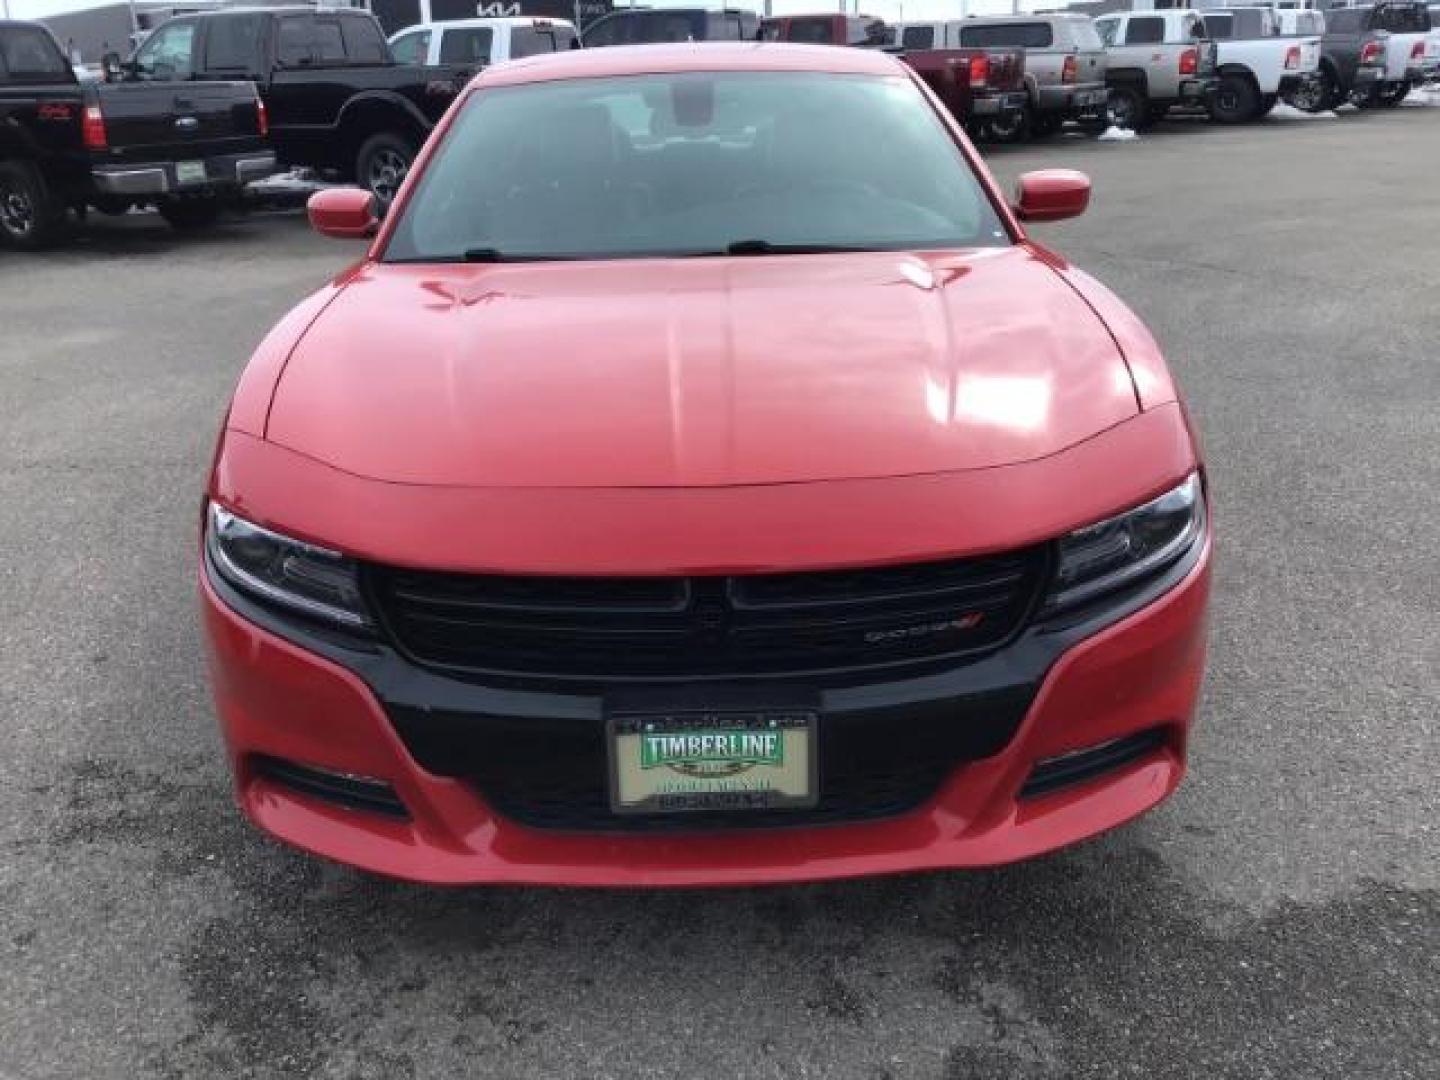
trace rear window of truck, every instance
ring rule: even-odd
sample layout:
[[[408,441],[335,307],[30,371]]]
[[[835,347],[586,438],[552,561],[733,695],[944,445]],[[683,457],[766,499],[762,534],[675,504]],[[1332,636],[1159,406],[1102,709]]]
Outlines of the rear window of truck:
[[[1343,33],[1347,34],[1359,32],[1361,12],[1353,9],[1331,10],[1327,15],[1326,19],[1328,31],[1332,33]]]
[[[1406,6],[1394,5],[1376,8],[1372,24],[1373,29],[1386,30],[1392,33],[1420,33],[1427,32],[1432,28],[1428,10],[1420,5]]]
[[[1232,15],[1224,15],[1208,14],[1203,17],[1208,36],[1217,40],[1231,40],[1234,36],[1234,20]]]
[[[342,28],[345,54],[351,62],[362,64],[377,64],[386,62],[388,58],[387,44],[380,29],[371,19],[362,17],[346,17],[339,22]]]
[[[967,47],[990,48],[1030,48],[1039,49],[1051,47],[1053,40],[1053,32],[1050,24],[1046,22],[1023,23],[968,26],[961,29],[961,45]]]
[[[212,18],[207,25],[204,66],[206,70],[245,72],[257,70],[267,23],[265,15],[230,15]]]
[[[67,63],[58,48],[48,34],[38,29],[26,27],[19,27],[0,31],[0,77],[16,82],[65,79],[72,77]]]
[[[788,21],[788,32],[785,39],[791,42],[821,44],[831,44],[833,39],[832,20],[827,17],[822,18],[793,18]]]
[[[1163,43],[1165,39],[1165,20],[1160,17],[1132,17],[1129,21],[1126,29],[1125,44],[1154,44]]]
[[[904,49],[924,50],[933,48],[935,38],[934,27],[928,26],[913,26],[902,29],[901,44]]]
[[[543,25],[534,27],[518,26],[512,28],[510,58],[518,58],[570,49],[575,35],[569,28],[551,25]]]
[[[489,62],[493,44],[493,29],[488,28],[448,28],[442,31],[441,46],[439,59],[442,64],[484,64]]]

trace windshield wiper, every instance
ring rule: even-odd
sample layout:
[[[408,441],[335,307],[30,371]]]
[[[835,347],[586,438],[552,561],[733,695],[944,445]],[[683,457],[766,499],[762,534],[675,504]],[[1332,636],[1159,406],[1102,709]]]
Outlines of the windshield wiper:
[[[883,249],[852,244],[776,243],[762,239],[743,239],[732,242],[725,247],[726,254],[738,256],[757,255],[783,255],[874,251]]]
[[[464,250],[461,260],[468,263],[505,263],[563,261],[581,261],[592,256],[557,253],[509,253],[493,247],[479,247]]]

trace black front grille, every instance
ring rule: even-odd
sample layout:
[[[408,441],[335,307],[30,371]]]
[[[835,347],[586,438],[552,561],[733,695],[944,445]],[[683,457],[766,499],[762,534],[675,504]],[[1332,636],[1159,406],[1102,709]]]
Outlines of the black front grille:
[[[400,649],[419,663],[446,669],[491,673],[603,679],[684,677],[820,672],[957,656],[994,648],[1016,632],[1031,611],[1045,571],[1045,550],[1038,548],[1006,554],[930,563],[848,570],[732,576],[611,578],[478,575],[368,567],[370,595],[386,629]]]
[[[500,814],[537,828],[597,831],[693,830],[809,825],[895,816],[916,808],[934,795],[944,779],[959,765],[997,753],[1010,741],[1033,697],[1033,687],[1025,685],[954,698],[885,706],[847,714],[820,714],[816,733],[819,802],[812,808],[730,812],[703,811],[639,816],[613,814],[609,801],[605,722],[587,718],[505,717],[390,704],[392,722],[411,753],[428,772],[470,781]]]

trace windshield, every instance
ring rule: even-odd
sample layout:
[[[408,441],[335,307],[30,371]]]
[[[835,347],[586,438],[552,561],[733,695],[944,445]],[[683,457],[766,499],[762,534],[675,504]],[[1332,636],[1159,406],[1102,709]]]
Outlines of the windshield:
[[[975,174],[931,107],[907,78],[803,73],[740,72],[664,74],[558,81],[482,90],[468,99],[409,199],[384,254],[385,261],[447,261],[510,258],[617,258],[816,248],[911,249],[1009,244],[1009,239]]]

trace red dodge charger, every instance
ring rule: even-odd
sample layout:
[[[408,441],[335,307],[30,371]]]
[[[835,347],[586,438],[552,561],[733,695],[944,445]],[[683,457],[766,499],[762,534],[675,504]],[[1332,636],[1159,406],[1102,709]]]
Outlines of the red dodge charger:
[[[215,696],[242,810],[261,828],[298,847],[383,874],[426,882],[678,886],[792,881],[1002,863],[1054,849],[1116,826],[1162,801],[1180,782],[1203,667],[1211,543],[1203,463],[1174,383],[1146,328],[1106,289],[1027,237],[1023,223],[1071,217],[1087,206],[1089,181],[1068,170],[1027,174],[1008,204],[951,116],[903,63],[876,51],[735,43],[604,49],[497,64],[470,84],[420,158],[382,224],[364,192],[331,190],[312,199],[309,215],[321,233],[370,239],[365,257],[275,326],[242,375],[216,452],[204,514],[201,590]]]

